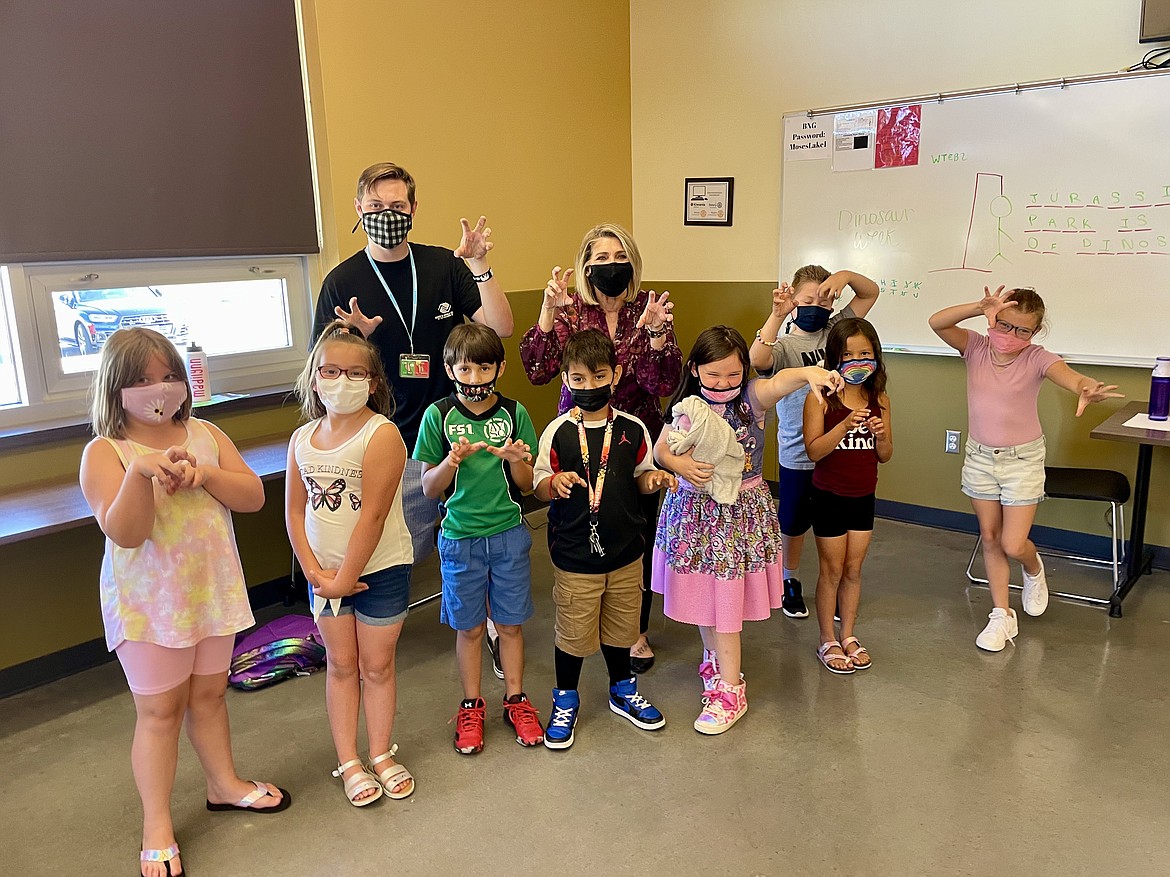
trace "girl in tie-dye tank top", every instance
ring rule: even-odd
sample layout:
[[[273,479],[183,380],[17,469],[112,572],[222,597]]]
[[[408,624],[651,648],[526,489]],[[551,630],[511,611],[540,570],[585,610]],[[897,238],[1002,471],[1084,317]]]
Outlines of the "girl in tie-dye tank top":
[[[254,512],[264,504],[264,488],[228,437],[212,424],[191,417],[190,389],[179,353],[165,337],[150,329],[135,328],[116,331],[104,347],[93,385],[92,424],[97,437],[84,450],[80,474],[81,488],[106,539],[100,578],[101,605],[108,648],[117,654],[133,694],[138,715],[131,758],[144,812],[140,868],[144,877],[184,873],[174,835],[169,799],[176,772],[179,732],[184,722],[206,774],[209,811],[242,809],[270,814],[287,808],[292,798],[277,786],[240,779],[233,763],[224,694],[235,634],[253,624],[231,522],[231,512]]]

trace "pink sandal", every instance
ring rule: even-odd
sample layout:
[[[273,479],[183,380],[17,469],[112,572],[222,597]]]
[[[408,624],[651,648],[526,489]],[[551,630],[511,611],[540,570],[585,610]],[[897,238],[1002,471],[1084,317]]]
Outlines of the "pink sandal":
[[[855,669],[850,661],[848,656],[844,654],[844,650],[841,643],[837,641],[829,641],[821,644],[816,652],[818,658],[825,668],[834,674],[843,675],[848,675],[854,673]],[[832,666],[829,662],[834,660],[846,662],[846,668],[837,668]],[[834,647],[841,649],[842,655],[827,655],[828,651]]]

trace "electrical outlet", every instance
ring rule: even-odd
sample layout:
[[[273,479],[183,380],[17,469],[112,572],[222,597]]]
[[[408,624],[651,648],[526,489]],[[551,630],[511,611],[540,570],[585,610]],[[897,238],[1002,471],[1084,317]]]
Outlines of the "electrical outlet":
[[[945,452],[949,454],[958,454],[960,451],[960,446],[961,430],[946,430],[945,445]]]

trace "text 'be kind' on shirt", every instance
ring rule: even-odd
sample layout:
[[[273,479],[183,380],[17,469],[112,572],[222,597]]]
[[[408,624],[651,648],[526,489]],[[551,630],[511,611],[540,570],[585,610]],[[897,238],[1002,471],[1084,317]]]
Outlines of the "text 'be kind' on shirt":
[[[636,479],[641,473],[655,469],[648,432],[642,421],[613,409],[613,428],[607,470],[600,503],[598,532],[605,555],[599,555],[589,549],[590,517],[588,492],[582,485],[574,485],[568,499],[552,498],[548,515],[548,542],[552,561],[558,568],[567,572],[595,574],[612,572],[639,559],[646,549],[642,532],[645,523]],[[552,421],[542,434],[534,472],[534,484],[563,471],[572,471],[586,479],[581,450],[578,425],[571,410]],[[595,487],[607,421],[585,422],[586,442],[590,460],[589,480]]]

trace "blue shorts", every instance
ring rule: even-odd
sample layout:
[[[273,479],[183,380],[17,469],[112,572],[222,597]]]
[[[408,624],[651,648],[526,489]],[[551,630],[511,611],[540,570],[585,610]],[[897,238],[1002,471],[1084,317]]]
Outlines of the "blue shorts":
[[[800,536],[805,534],[812,525],[812,483],[813,469],[792,469],[781,466],[779,472],[778,520],[781,533],[788,536]]]
[[[456,630],[470,630],[485,622],[491,607],[490,616],[496,624],[519,625],[531,618],[535,611],[532,599],[529,554],[532,542],[525,523],[492,536],[449,539],[440,532],[438,542],[442,579],[442,600],[440,620]]]
[[[408,614],[412,565],[403,564],[360,576],[359,580],[368,586],[368,590],[342,598],[336,616],[352,614],[363,623],[374,626],[389,626],[403,621]],[[334,613],[330,602],[326,601],[320,613],[321,617],[332,617]],[[316,598],[310,585],[309,592],[310,606]]]

